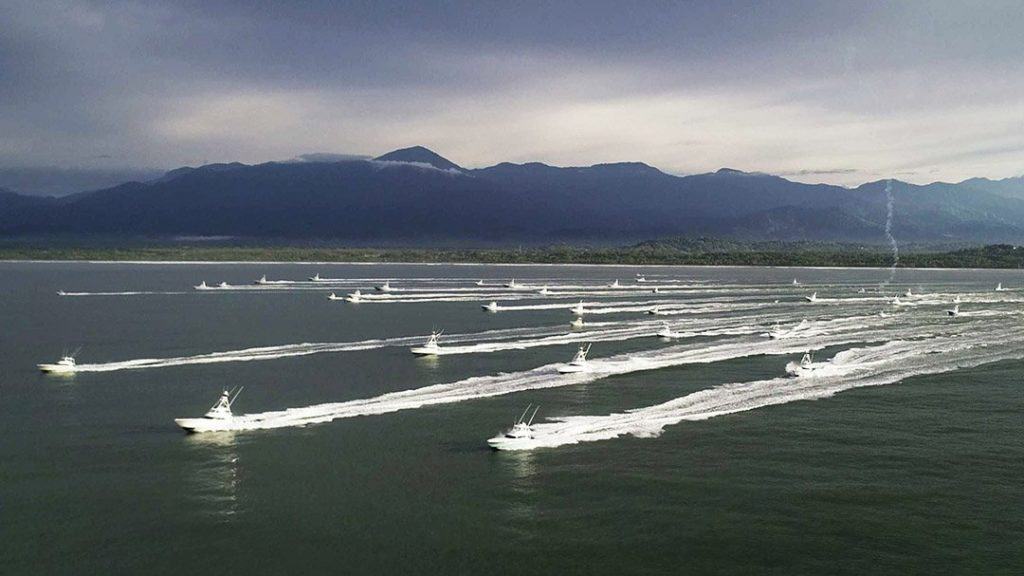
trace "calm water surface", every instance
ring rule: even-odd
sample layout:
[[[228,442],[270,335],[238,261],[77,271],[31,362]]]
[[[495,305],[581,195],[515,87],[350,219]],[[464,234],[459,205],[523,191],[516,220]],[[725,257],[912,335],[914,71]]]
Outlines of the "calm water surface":
[[[223,387],[246,386],[235,412],[257,412],[362,398],[477,376],[526,370],[572,357],[574,344],[425,359],[414,358],[405,346],[250,361],[48,376],[34,368],[80,346],[80,364],[187,356],[254,347],[422,335],[437,327],[452,335],[515,327],[569,326],[564,309],[486,315],[474,301],[355,305],[326,300],[327,289],[201,293],[190,289],[201,280],[246,285],[259,277],[304,279],[314,273],[337,278],[456,278],[549,283],[629,281],[639,269],[604,267],[371,266],[348,265],[0,263],[0,572],[12,574],[267,574],[300,573],[401,574],[1024,574],[1024,364],[1014,360],[845,392],[819,401],[800,401],[670,426],[657,439],[628,437],[519,453],[491,452],[485,442],[530,403],[541,404],[541,416],[597,415],[655,404],[720,384],[777,377],[788,358],[760,356],[615,376],[587,384],[523,392],[308,426],[229,434],[184,435],[172,420],[203,414]],[[798,275],[806,284],[879,283],[888,271],[647,267],[647,274],[726,285],[780,283]],[[1024,274],[1014,271],[899,271],[900,286],[1024,286]],[[594,353],[603,356],[673,345],[649,339],[599,343]],[[56,290],[92,292],[168,291],[176,294],[58,297]],[[638,319],[635,313],[606,320]]]

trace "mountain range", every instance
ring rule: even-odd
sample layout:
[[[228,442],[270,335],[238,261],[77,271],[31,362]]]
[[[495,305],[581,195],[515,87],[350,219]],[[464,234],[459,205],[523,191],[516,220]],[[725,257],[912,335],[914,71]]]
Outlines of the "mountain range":
[[[27,196],[0,188],[0,236],[103,234],[119,236],[227,236],[274,239],[326,239],[364,243],[523,242],[619,242],[671,236],[713,236],[752,240],[810,240],[884,243],[889,201],[885,181],[870,182],[854,188],[794,182],[778,176],[724,168],[712,173],[676,177],[641,162],[599,164],[587,167],[556,167],[540,163],[504,164],[468,170],[419,145],[373,158],[309,155],[296,161],[251,165],[232,163],[179,168],[147,182],[133,182],[58,198]],[[913,184],[891,180],[892,232],[903,241],[968,243],[1024,241],[1024,177],[997,180],[975,178],[958,183]]]

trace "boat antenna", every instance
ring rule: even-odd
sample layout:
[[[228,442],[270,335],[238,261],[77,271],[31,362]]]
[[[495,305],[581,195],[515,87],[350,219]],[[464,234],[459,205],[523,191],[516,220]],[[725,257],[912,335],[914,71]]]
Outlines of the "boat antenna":
[[[538,411],[540,406],[538,405],[534,410],[533,414],[532,414],[527,426],[531,426]]]
[[[527,414],[532,406],[532,404],[528,404],[528,405],[524,411],[521,416],[517,421],[517,423],[521,423],[525,418],[526,412]]]

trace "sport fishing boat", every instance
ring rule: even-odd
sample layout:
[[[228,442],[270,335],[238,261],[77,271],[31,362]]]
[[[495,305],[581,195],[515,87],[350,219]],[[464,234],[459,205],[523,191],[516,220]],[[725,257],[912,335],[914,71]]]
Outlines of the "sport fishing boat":
[[[260,279],[255,282],[256,285],[264,285],[269,283],[267,279],[266,275],[262,275]]]
[[[539,409],[539,406],[534,409],[528,420],[526,416],[530,411],[532,405],[528,405],[518,420],[516,420],[511,428],[487,441],[491,448],[497,450],[513,450],[519,448],[525,448],[529,441],[533,439],[533,434],[532,423]]]
[[[647,281],[645,277],[643,275],[637,274],[636,277],[636,282],[641,283],[646,283]]]
[[[344,298],[337,296],[333,291],[327,298],[332,301],[344,300]]]
[[[673,332],[670,327],[666,321],[662,327],[656,334],[656,336],[665,339],[676,339],[679,335]]]
[[[609,284],[609,288],[619,288],[621,287],[620,283],[618,279],[616,279],[613,283]]]
[[[65,354],[57,363],[48,363],[38,364],[37,367],[41,372],[46,373],[64,374],[76,372],[76,363],[74,354]]]
[[[547,286],[543,286],[538,292],[539,295],[546,296],[550,294],[550,292]]]
[[[585,311],[582,299],[579,303],[571,308],[570,311],[578,316],[581,316],[585,314]]]
[[[218,400],[202,418],[181,418],[175,419],[175,423],[184,430],[189,433],[221,431],[228,431],[238,429],[231,410],[232,405],[244,387],[240,387],[237,392],[224,390]]]
[[[374,288],[378,291],[387,293],[392,291],[389,281],[385,281],[384,283]]]
[[[795,286],[801,285],[795,277],[792,281],[792,285]]]
[[[655,306],[650,308],[646,311],[646,314],[651,315],[657,315],[661,314],[659,307]]]
[[[65,296],[67,295],[65,291],[63,290],[58,290],[57,292],[58,296]]]
[[[771,339],[780,339],[784,338],[788,335],[789,331],[783,330],[781,327],[780,323],[776,322],[773,328],[765,334]]]
[[[476,286],[485,286],[485,284],[483,280],[481,279],[476,282],[475,283]]]
[[[951,317],[955,317],[959,315],[959,305],[957,304],[951,309],[946,310],[947,315]]]
[[[494,313],[499,311],[499,306],[495,301],[491,301],[490,303],[481,306],[485,311]]]
[[[786,372],[795,376],[805,376],[821,368],[813,363],[813,356],[810,352],[806,352],[801,359],[799,363],[791,362],[786,365]]]
[[[317,273],[313,276],[308,278],[309,281],[314,282],[320,282],[321,280],[319,273]]]
[[[423,346],[411,348],[411,352],[416,355],[423,356],[430,356],[438,354],[440,348],[438,342],[441,332],[439,331],[432,331],[431,335]]]
[[[230,288],[230,285],[225,281],[220,282],[217,287],[221,289],[225,289]]]
[[[914,294],[913,294],[911,289],[909,288],[905,291],[904,296],[905,298],[909,299],[914,297]]]
[[[558,373],[564,373],[562,374],[583,372],[587,366],[587,358],[591,345],[589,344],[581,344],[574,358],[567,364],[562,365],[557,368]]]
[[[809,296],[805,296],[804,299],[808,302],[813,303],[818,301],[817,295],[816,291]]]
[[[995,287],[995,291],[1000,292],[1005,290],[1000,282],[999,284],[998,282],[996,289]]]
[[[348,302],[353,303],[357,303],[362,302],[362,296],[361,291],[357,289],[352,293],[348,294],[348,296],[344,299]]]
[[[581,316],[577,316],[575,319],[570,322],[570,326],[575,329],[579,329],[585,327],[585,322]]]
[[[206,290],[211,289],[204,280],[198,285],[192,287],[196,290]]]
[[[512,278],[509,283],[504,284],[504,287],[514,289],[519,287],[519,284],[517,284],[515,278]]]
[[[953,303],[956,304],[961,303],[961,296],[958,294],[954,296]]]
[[[894,296],[891,302],[892,306],[900,306],[902,303],[898,295]]]

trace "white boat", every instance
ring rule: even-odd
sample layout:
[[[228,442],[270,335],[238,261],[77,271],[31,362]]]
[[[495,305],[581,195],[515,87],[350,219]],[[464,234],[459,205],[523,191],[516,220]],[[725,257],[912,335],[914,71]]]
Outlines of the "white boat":
[[[233,403],[244,388],[243,386],[234,393],[224,390],[217,402],[202,418],[181,418],[175,419],[175,423],[184,430],[189,433],[224,431],[228,431],[237,429],[231,409]]]
[[[858,290],[858,294],[864,294],[866,293],[866,289],[862,287]]]
[[[193,288],[196,290],[207,290],[212,288],[203,280],[199,285],[195,285]]]
[[[656,336],[665,339],[676,339],[679,335],[673,332],[668,324],[664,322],[662,327],[656,334]]]
[[[485,284],[483,280],[481,279],[474,284],[477,286],[485,286]]]
[[[646,283],[647,281],[645,277],[641,275],[638,274],[636,278],[636,282],[641,283]]]
[[[564,373],[562,374],[583,372],[587,366],[587,355],[590,349],[590,344],[581,344],[575,357],[567,364],[562,365],[557,368],[558,373]]]
[[[225,289],[230,288],[230,285],[226,282],[220,282],[217,287],[221,289]]]
[[[581,316],[585,314],[585,311],[582,299],[579,303],[571,308],[570,311],[578,316]]]
[[[313,282],[317,282],[321,281],[321,278],[318,272],[313,276],[308,278],[308,280]]]
[[[432,331],[431,335],[423,346],[411,348],[411,352],[416,355],[425,356],[437,355],[440,348],[438,342],[441,332],[437,331]]]
[[[913,294],[911,289],[909,288],[905,291],[904,296],[905,298],[909,299],[914,297],[914,294]]]
[[[609,288],[619,288],[621,287],[620,283],[618,279],[616,279],[613,283],[609,284]]]
[[[809,296],[805,296],[804,299],[808,302],[813,303],[818,301],[817,295],[816,291]]]
[[[813,363],[813,357],[811,353],[807,351],[803,356],[799,363],[793,362],[788,363],[786,367],[787,374],[788,373],[795,376],[804,376],[812,373],[821,368]]]
[[[344,300],[344,298],[337,296],[333,291],[327,298],[332,301]]]
[[[780,339],[785,338],[788,333],[788,331],[782,329],[779,323],[776,322],[773,328],[765,334],[771,339]]]
[[[509,283],[504,284],[504,287],[513,289],[519,287],[519,284],[516,283],[515,278],[512,278]]]
[[[891,302],[892,306],[900,306],[902,303],[898,296],[894,296]]]
[[[66,296],[66,292],[62,290],[58,290],[57,293],[60,296]]]
[[[551,293],[547,286],[543,286],[538,292],[539,295],[547,296]]]
[[[255,284],[260,285],[264,285],[269,283],[267,279],[266,275],[262,275],[260,279],[255,282]]]
[[[498,312],[499,308],[498,304],[494,301],[492,301],[488,304],[480,306],[485,310],[493,313]]]
[[[646,314],[651,315],[658,315],[661,313],[659,307],[655,306],[650,308],[646,311]]]
[[[661,292],[660,291],[659,287],[655,287],[652,289],[652,293],[653,293],[657,294]]]
[[[801,285],[795,277],[792,281],[792,285],[795,286]]]
[[[954,297],[953,302],[955,304],[961,303],[961,296],[958,294]]]
[[[995,291],[999,292],[1005,290],[1002,285],[1001,283],[998,283],[996,288]]]
[[[575,319],[570,322],[570,326],[575,329],[583,328],[585,325],[583,318],[578,315]]]
[[[959,305],[957,304],[951,309],[946,310],[947,315],[951,317],[955,317],[959,315]]]
[[[496,450],[511,450],[529,448],[529,444],[533,437],[532,423],[539,409],[539,406],[534,409],[528,420],[526,417],[529,412],[532,405],[528,405],[519,419],[514,422],[511,428],[487,441],[489,446]]]
[[[361,291],[357,289],[353,292],[349,294],[345,299],[347,302],[354,303],[358,303],[362,301],[362,296]]]
[[[380,285],[375,287],[377,291],[384,292],[391,292],[392,290],[389,281],[385,281],[384,283]]]
[[[37,367],[41,372],[46,373],[64,374],[76,372],[76,362],[73,354],[69,355],[64,355],[57,363],[48,363],[38,364]]]

